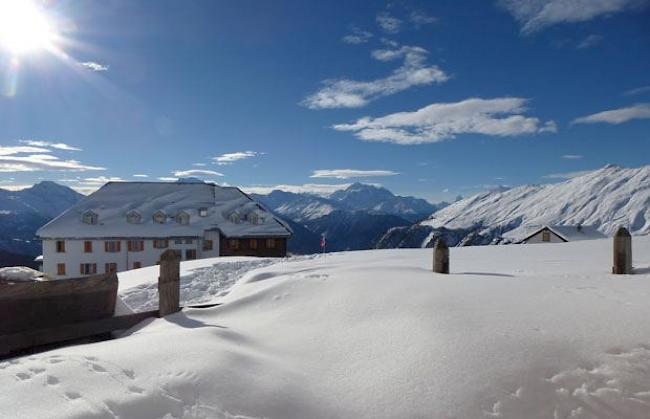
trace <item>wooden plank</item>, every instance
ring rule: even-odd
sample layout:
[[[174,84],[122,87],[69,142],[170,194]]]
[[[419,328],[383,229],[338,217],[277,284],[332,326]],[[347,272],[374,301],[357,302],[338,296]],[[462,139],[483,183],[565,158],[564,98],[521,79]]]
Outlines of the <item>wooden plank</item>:
[[[113,316],[116,302],[118,282],[117,275],[115,273],[84,278],[36,282],[0,282],[0,336],[25,331],[43,329],[59,325],[76,323]]]
[[[9,355],[18,351],[45,345],[75,340],[103,334],[119,330],[128,329],[136,325],[145,319],[158,317],[158,310],[154,310],[121,316],[111,317],[95,320],[64,325],[60,326],[35,330],[25,331],[18,333],[0,335],[0,357]]]
[[[159,311],[161,317],[174,313],[180,310],[180,254],[173,250],[169,249],[162,254],[160,260],[160,274],[158,283],[159,299]]]

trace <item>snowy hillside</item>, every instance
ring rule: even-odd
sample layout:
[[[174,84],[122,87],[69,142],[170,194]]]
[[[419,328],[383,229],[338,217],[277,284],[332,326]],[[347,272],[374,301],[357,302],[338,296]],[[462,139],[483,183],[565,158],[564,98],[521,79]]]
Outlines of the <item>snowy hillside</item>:
[[[434,237],[445,236],[451,244],[486,244],[500,240],[515,241],[524,237],[534,228],[547,224],[586,224],[593,225],[609,236],[620,226],[625,226],[634,234],[650,234],[650,166],[628,169],[615,166],[607,166],[601,169],[555,184],[518,187],[503,191],[486,192],[457,202],[435,213],[428,219],[412,227],[392,230],[383,237],[381,247],[418,247],[431,245]]]
[[[635,276],[610,276],[611,240],[544,245],[451,248],[451,276],[442,276],[431,273],[431,249],[362,251],[315,256],[294,261],[284,261],[246,273],[225,298],[212,293],[224,305],[206,309],[190,309],[168,317],[144,322],[121,339],[65,348],[0,362],[3,418],[267,418],[271,419],[388,418],[605,418],[646,419],[650,402],[650,323],[645,321],[650,315],[650,237],[634,237]],[[204,265],[185,275],[184,287],[196,290],[219,283],[218,269]],[[143,292],[139,304],[146,302],[147,290],[155,289],[155,267],[130,272],[131,287]]]
[[[83,196],[69,188],[50,181],[43,181],[29,188],[18,191],[11,191],[0,189],[0,250],[19,255],[27,255],[31,259],[41,253],[40,242],[34,240],[36,230],[66,209],[80,200]],[[9,258],[5,260],[0,258],[0,266],[10,265],[15,258]]]

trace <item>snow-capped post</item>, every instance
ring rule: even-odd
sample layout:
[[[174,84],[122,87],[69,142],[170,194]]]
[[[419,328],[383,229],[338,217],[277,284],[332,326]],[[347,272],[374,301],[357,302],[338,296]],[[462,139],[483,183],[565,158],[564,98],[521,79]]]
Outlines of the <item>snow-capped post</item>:
[[[436,242],[434,246],[433,255],[433,271],[436,273],[449,274],[449,249],[446,243],[443,238],[439,238]]]
[[[632,274],[632,239],[628,230],[623,227],[619,227],[613,238],[613,263],[612,274]]]
[[[180,288],[180,255],[176,250],[168,249],[160,256],[160,272],[158,284],[159,298],[159,316],[162,317],[176,312],[180,310],[179,306]]]

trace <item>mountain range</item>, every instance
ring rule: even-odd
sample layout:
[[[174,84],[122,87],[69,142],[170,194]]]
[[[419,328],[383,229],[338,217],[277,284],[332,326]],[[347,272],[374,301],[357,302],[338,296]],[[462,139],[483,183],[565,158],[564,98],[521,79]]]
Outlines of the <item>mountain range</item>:
[[[506,190],[490,191],[464,199],[434,213],[425,220],[406,227],[400,226],[392,228],[378,240],[377,247],[382,248],[409,247],[431,247],[439,237],[444,238],[449,246],[512,243],[522,239],[533,230],[547,224],[592,225],[607,235],[612,235],[619,226],[624,226],[634,235],[650,234],[650,166],[630,169],[609,165],[557,184],[522,186]]]
[[[278,216],[299,226],[298,230],[294,229],[294,237],[289,242],[289,251],[296,253],[311,253],[319,251],[320,237],[326,237],[328,251],[372,249],[385,232],[394,227],[407,227],[449,204],[445,203],[434,205],[423,199],[395,195],[386,188],[368,184],[354,183],[345,189],[339,190],[325,197],[306,193],[297,193],[275,190],[268,194],[256,194],[250,195]]]
[[[9,259],[13,260],[20,257],[20,255],[33,257],[41,253],[41,243],[34,240],[35,232],[38,228],[80,200],[84,196],[69,188],[50,181],[42,181],[29,188],[18,191],[12,191],[0,189],[0,251],[5,251],[1,256],[0,265],[7,265]]]

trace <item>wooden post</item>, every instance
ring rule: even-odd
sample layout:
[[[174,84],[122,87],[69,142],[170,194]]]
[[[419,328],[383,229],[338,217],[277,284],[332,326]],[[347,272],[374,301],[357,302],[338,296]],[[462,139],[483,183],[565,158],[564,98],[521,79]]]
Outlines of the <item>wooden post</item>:
[[[632,274],[632,241],[631,236],[627,229],[623,227],[620,227],[615,234],[613,240],[613,263],[612,274]]]
[[[445,239],[439,238],[434,246],[433,257],[433,271],[436,273],[449,274],[449,249],[444,240]]]
[[[158,283],[159,299],[159,316],[162,317],[179,311],[180,283],[180,254],[176,251],[169,249],[162,254],[160,260],[160,274]]]

